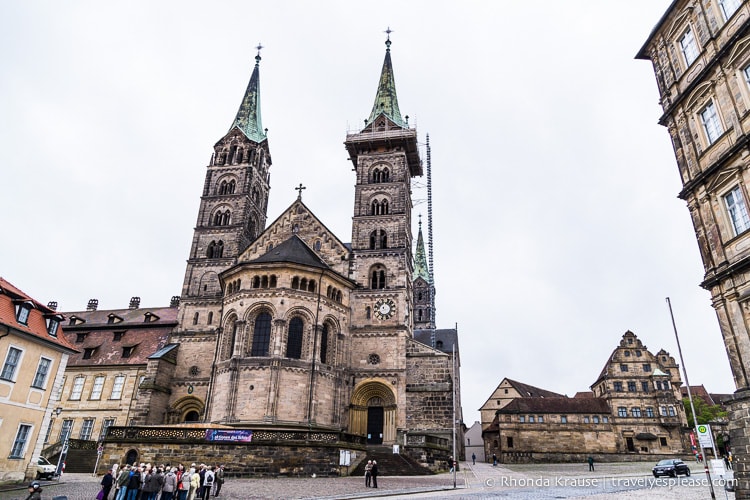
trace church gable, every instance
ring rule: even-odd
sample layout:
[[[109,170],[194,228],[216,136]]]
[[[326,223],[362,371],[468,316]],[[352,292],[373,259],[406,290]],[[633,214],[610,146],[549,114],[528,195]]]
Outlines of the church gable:
[[[248,262],[258,259],[293,236],[297,237],[303,242],[324,262],[333,270],[344,276],[348,276],[348,265],[349,249],[298,199],[273,222],[268,227],[243,253],[239,258],[239,262]]]

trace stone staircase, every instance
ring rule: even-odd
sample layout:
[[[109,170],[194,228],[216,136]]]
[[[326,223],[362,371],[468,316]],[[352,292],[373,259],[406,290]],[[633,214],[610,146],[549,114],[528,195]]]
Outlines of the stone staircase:
[[[352,476],[364,476],[365,467],[368,460],[375,460],[378,465],[379,476],[406,476],[431,475],[434,473],[409,457],[401,454],[394,454],[390,446],[368,445],[366,452],[366,456],[350,474]]]

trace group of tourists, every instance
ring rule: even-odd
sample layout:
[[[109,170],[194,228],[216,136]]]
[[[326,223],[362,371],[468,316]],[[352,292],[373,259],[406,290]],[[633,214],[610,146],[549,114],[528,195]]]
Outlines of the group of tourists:
[[[378,488],[377,484],[378,470],[377,462],[374,460],[368,460],[368,461],[365,467],[365,486],[368,487]]]
[[[218,497],[225,479],[224,465],[214,466],[193,463],[186,469],[184,465],[171,466],[167,464],[159,466],[141,463],[121,466],[109,470],[102,480],[102,490],[97,498],[101,500],[208,500],[211,496]],[[114,486],[115,492],[110,499],[109,494]]]

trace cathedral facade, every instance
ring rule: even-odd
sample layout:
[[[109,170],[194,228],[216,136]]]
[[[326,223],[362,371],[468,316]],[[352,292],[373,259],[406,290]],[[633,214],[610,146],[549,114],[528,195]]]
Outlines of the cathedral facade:
[[[372,110],[362,130],[345,136],[345,148],[355,173],[350,244],[333,234],[303,201],[301,184],[298,197],[270,223],[266,223],[272,161],[269,141],[260,118],[259,53],[247,89],[230,130],[216,144],[207,169],[174,328],[147,358],[126,422],[109,422],[112,462],[130,447],[123,436],[135,436],[133,429],[173,425],[292,432],[303,430],[349,435],[349,446],[399,445],[420,450],[415,458],[427,464],[425,446],[450,455],[455,421],[461,421],[457,330],[434,330],[431,288],[420,225],[417,249],[413,249],[411,179],[424,174],[416,130],[399,113],[389,40]],[[160,452],[144,447],[127,450],[127,456],[158,463]],[[83,322],[92,312],[72,313]],[[86,375],[69,373],[69,381]]]

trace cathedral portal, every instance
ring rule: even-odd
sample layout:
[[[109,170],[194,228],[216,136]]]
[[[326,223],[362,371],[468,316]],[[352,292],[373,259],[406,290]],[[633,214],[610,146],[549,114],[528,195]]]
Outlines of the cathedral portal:
[[[368,444],[396,443],[396,421],[397,407],[395,394],[387,381],[380,379],[369,379],[359,383],[353,393],[350,406],[350,430],[351,434],[366,435]]]

